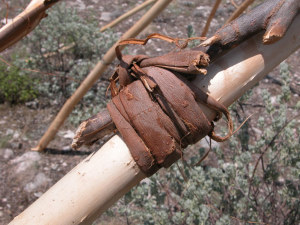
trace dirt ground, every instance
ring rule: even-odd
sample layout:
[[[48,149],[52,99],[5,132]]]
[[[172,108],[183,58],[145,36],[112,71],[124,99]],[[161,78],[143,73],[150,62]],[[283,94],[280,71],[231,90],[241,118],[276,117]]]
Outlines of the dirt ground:
[[[59,110],[59,105],[42,106],[43,99],[37,99],[38,105],[33,104],[11,106],[7,104],[0,105],[0,178],[1,182],[0,189],[0,224],[6,224],[26,208],[76,165],[91,153],[99,148],[101,142],[90,148],[85,147],[78,151],[74,151],[70,148],[71,138],[77,128],[66,122],[50,145],[45,152],[39,153],[30,151],[37,143]],[[187,1],[179,0],[174,0],[164,12],[155,19],[151,25],[147,27],[139,37],[144,37],[149,33],[157,32],[174,37],[187,37],[187,25],[192,25],[195,30],[195,35],[200,36],[203,27],[214,1],[198,0]],[[66,0],[68,6],[76,8],[84,15],[86,9],[96,10],[99,14],[99,28],[107,23],[107,21],[115,18],[142,1],[124,0],[101,1],[93,0],[80,0],[72,1]],[[295,91],[292,101],[296,102],[300,100],[300,65],[299,60],[300,52],[299,50],[287,59],[292,75],[292,87]],[[211,28],[208,36],[217,30],[235,9],[233,5],[228,0],[223,2],[212,22]],[[150,47],[128,49],[132,54],[141,53],[154,55],[169,51],[162,43],[154,40]],[[280,89],[273,79],[264,79],[254,90],[254,96],[249,100],[249,104],[256,104],[255,95],[258,95],[261,89],[266,88],[275,95]],[[141,11],[113,29],[121,34],[127,30],[145,11]],[[12,17],[30,1],[10,1],[11,10],[8,18]],[[123,218],[114,219],[106,216],[102,218],[106,224],[123,224]],[[276,67],[268,76],[276,79],[280,70]],[[1,3],[0,10],[2,14],[5,9],[5,5]],[[109,71],[104,76],[108,77]]]

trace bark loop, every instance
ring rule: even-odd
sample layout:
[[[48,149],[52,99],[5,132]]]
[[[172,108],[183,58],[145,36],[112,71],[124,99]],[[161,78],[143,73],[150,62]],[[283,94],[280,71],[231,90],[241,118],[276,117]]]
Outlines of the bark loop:
[[[232,134],[233,127],[229,113],[226,107],[190,83],[188,79],[193,74],[206,74],[205,68],[209,62],[209,56],[200,51],[190,50],[183,50],[152,58],[145,55],[122,55],[119,46],[127,44],[145,44],[151,38],[159,38],[177,44],[179,40],[157,34],[155,34],[144,40],[131,39],[120,42],[116,50],[120,63],[112,77],[110,87],[112,95],[112,100],[107,106],[110,114],[117,128],[128,146],[133,157],[143,172],[149,176],[156,172],[160,167],[168,167],[182,156],[182,148],[197,141],[207,135],[217,141],[226,141]],[[217,136],[214,131],[214,124],[208,120],[198,104],[199,101],[208,107],[216,111],[218,120],[223,113],[228,121],[228,134],[224,137]],[[189,40],[185,40],[184,45],[185,47]]]

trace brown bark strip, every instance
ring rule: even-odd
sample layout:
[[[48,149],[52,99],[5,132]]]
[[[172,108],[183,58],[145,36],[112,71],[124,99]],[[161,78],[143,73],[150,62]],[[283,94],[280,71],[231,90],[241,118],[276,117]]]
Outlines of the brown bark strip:
[[[228,110],[214,99],[197,88],[192,86],[185,76],[192,72],[199,75],[204,71],[209,62],[209,58],[204,52],[193,50],[182,50],[157,57],[150,58],[144,55],[128,56],[123,56],[117,46],[116,49],[117,55],[120,60],[120,64],[111,79],[112,100],[107,107],[113,121],[127,144],[134,158],[141,169],[148,177],[162,167],[168,167],[174,162],[180,158],[182,154],[182,148],[197,141],[207,135],[217,141],[225,141],[232,135],[233,125]],[[223,112],[228,120],[228,124],[229,133],[224,137],[219,137],[214,132],[214,125],[208,120],[197,103],[200,102],[217,112],[218,119]],[[120,45],[133,44],[145,44],[150,38],[159,38],[174,43],[179,46],[178,39],[171,38],[157,34],[153,34],[143,40],[132,39],[123,41]],[[74,146],[84,144],[85,140],[89,143],[89,139],[81,138],[83,133],[92,133],[91,131],[85,132],[87,122],[96,120],[101,114],[83,122],[80,128]],[[98,120],[97,126],[103,124],[110,124],[110,120]],[[190,40],[181,40],[186,43]],[[80,137],[82,141],[78,144]]]

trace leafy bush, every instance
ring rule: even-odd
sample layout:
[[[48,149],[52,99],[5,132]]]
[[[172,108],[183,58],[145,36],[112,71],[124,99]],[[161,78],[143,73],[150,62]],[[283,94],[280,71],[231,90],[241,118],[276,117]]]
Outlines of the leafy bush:
[[[29,52],[30,57],[27,57],[19,61],[20,67],[39,71],[43,74],[37,73],[34,75],[39,81],[38,88],[40,95],[52,100],[60,105],[73,94],[83,80],[106,51],[118,39],[111,30],[101,33],[98,26],[97,16],[91,13],[83,19],[75,10],[62,3],[50,8],[48,17],[42,20],[40,24],[23,42]],[[79,120],[86,118],[95,113],[101,108],[105,106],[106,99],[105,94],[107,83],[103,84],[99,82],[93,86],[79,106],[72,112],[71,121],[78,124]]]
[[[282,62],[280,76],[283,84],[281,93],[276,96],[276,101],[272,101],[270,93],[265,90],[261,92],[264,105],[263,113],[255,123],[250,123],[239,131],[239,135],[233,136],[229,142],[229,149],[222,149],[218,147],[211,149],[218,159],[216,165],[211,165],[192,167],[201,156],[193,157],[186,162],[179,162],[169,169],[144,180],[141,184],[129,192],[120,202],[119,212],[127,218],[128,224],[213,224],[247,224],[251,223],[262,224],[300,224],[300,185],[299,180],[300,174],[299,125],[288,106],[291,95],[289,87],[289,73],[287,64]],[[251,91],[239,101],[239,103],[232,106],[232,114],[237,111],[238,106],[246,102],[251,96]],[[206,149],[201,148],[198,155],[204,155]],[[251,132],[256,129],[256,133]]]
[[[26,74],[22,73],[18,67],[14,66],[8,66],[2,62],[0,62],[0,103],[7,102],[11,104],[22,103],[33,99],[37,97],[38,93],[38,91],[36,88],[36,80],[33,79]]]
[[[78,84],[88,73],[94,65],[111,45],[115,42],[116,38],[114,34],[110,31],[100,33],[97,20],[93,17],[85,21],[75,10],[68,7],[64,4],[59,4],[50,11],[47,18],[43,20],[26,41],[26,45],[30,47],[32,56],[28,63],[31,67],[36,68],[45,72],[57,74],[54,77],[47,76],[43,85],[50,96],[54,93],[56,98],[58,93],[63,94],[68,97]]]

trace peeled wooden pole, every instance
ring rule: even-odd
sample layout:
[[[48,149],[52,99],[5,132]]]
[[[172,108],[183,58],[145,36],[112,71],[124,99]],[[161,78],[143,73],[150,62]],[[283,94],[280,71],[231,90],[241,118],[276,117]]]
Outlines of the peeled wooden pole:
[[[26,7],[24,11],[17,16],[9,23],[4,26],[0,29],[0,52],[4,50],[12,45],[21,39],[34,29],[46,15],[46,10],[60,0],[32,0],[28,6]]]
[[[137,184],[145,177],[139,169],[132,158],[128,149],[120,137],[114,136],[98,151],[90,156],[78,165],[22,213],[13,220],[9,225],[28,225],[35,224],[44,225],[49,224],[54,225],[91,224],[93,220],[107,209],[132,187]],[[276,43],[271,45],[262,45],[262,33],[251,38],[226,54],[209,66],[208,74],[204,77],[202,76],[195,80],[195,84],[204,91],[205,91],[224,104],[228,106],[248,90],[252,87],[282,61],[300,47],[300,16],[298,15],[284,37]],[[213,119],[214,117],[211,111],[206,108],[203,108],[208,118]]]
[[[136,7],[125,13],[113,21],[108,24],[104,26],[100,29],[100,32],[102,32],[116,25],[127,18],[134,14],[143,9],[149,5],[152,4],[158,0],[148,0],[146,1],[140,5],[139,5]]]
[[[61,126],[72,111],[75,106],[82,98],[91,87],[99,78],[109,65],[116,57],[115,52],[116,43],[115,45],[111,47],[108,51],[89,74],[74,93],[65,103],[51,124],[46,132],[40,140],[37,146],[31,150],[38,151],[42,151],[54,137]],[[120,40],[127,39],[131,37],[134,37],[142,31],[146,27],[147,27],[156,16],[165,9],[172,0],[158,0],[150,10],[133,26],[125,33],[123,35]]]

